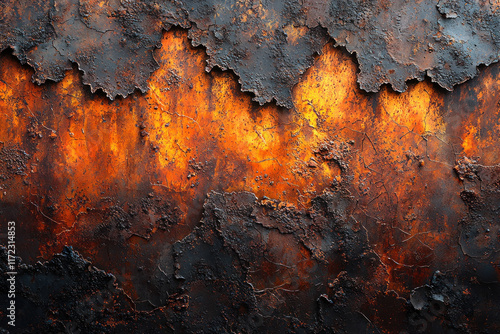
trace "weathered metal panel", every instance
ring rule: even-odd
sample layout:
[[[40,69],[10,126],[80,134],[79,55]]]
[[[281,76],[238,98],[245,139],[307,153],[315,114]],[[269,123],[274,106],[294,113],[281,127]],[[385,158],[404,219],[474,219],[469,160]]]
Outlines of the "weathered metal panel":
[[[8,246],[8,221],[16,222],[16,327],[9,326],[9,248],[1,248],[0,327],[12,333],[152,333],[176,331],[190,333],[417,333],[496,333],[500,331],[499,286],[500,200],[500,68],[497,64],[500,20],[497,1],[325,1],[52,1],[3,1],[0,6],[0,58],[0,208],[2,244]]]

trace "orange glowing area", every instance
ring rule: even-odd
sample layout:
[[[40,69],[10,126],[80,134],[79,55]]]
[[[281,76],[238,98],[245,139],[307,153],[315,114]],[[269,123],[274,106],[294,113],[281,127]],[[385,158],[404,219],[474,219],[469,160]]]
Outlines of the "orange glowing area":
[[[350,55],[329,43],[293,90],[294,109],[278,108],[274,102],[259,106],[249,93],[243,93],[234,74],[214,69],[207,74],[205,50],[191,47],[185,31],[175,30],[165,33],[155,57],[160,65],[148,81],[149,91],[111,101],[102,93],[91,94],[89,86],[83,86],[80,72],[74,67],[60,83],[48,83],[38,86],[30,82],[32,71],[4,52],[0,64],[0,139],[2,150],[26,154],[23,172],[3,179],[0,199],[18,210],[25,222],[24,229],[31,238],[20,250],[26,260],[44,258],[70,244],[118,277],[119,282],[134,300],[145,298],[135,291],[145,281],[134,274],[133,268],[155,263],[164,257],[166,247],[188,235],[200,221],[203,203],[210,191],[226,192],[245,191],[254,193],[260,200],[270,197],[299,210],[308,210],[313,198],[342,184],[356,202],[348,212],[360,230],[366,229],[369,242],[386,269],[388,288],[406,297],[415,285],[424,283],[435,268],[453,268],[459,252],[457,224],[467,213],[467,208],[458,194],[465,187],[452,168],[461,157],[480,157],[480,164],[491,166],[500,163],[500,117],[500,78],[497,67],[483,69],[478,77],[448,93],[428,81],[412,82],[405,93],[396,93],[386,86],[377,94],[362,93],[356,81],[357,66]],[[258,291],[274,286],[292,290],[308,284],[307,277],[315,272],[306,248],[288,247],[284,236],[276,233],[264,241],[270,248],[269,258],[285,258],[281,267],[271,260],[252,268],[260,273],[251,280]],[[107,244],[96,236],[104,230],[100,225],[109,219],[125,228],[110,232]],[[304,34],[299,28],[287,27],[291,40]],[[122,216],[139,217],[131,223]],[[299,264],[290,272],[287,263]]]

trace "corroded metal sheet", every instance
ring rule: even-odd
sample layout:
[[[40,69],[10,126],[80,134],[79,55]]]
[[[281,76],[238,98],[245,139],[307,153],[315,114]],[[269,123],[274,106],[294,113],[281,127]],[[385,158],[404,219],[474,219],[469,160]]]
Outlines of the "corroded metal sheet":
[[[2,2],[0,45],[13,49],[0,54],[0,245],[0,310],[0,331],[16,333],[327,333],[499,333],[500,259],[500,67],[496,64],[481,68],[476,78],[444,91],[475,75],[477,65],[496,62],[496,2],[324,2],[247,2],[62,1],[38,2]],[[9,290],[8,222],[16,222],[16,328],[8,325]],[[390,83],[397,92],[381,84]]]
[[[393,89],[400,92],[407,90],[406,82],[412,79],[423,80],[425,74],[442,87],[450,91],[454,86],[475,76],[479,65],[488,65],[498,60],[500,40],[500,14],[498,1],[437,1],[432,0],[412,1],[343,1],[335,0],[318,3],[312,0],[304,6],[309,9],[308,26],[320,25],[328,28],[329,34],[340,44],[356,55],[360,68],[359,82],[362,89],[372,92],[379,91],[381,84],[390,83]]]
[[[136,89],[147,91],[147,80],[153,71],[157,69],[158,65],[153,56],[153,50],[160,41],[163,29],[169,29],[172,23],[183,25],[183,16],[170,2],[160,3],[149,1],[134,1],[52,0],[38,3],[10,1],[2,3],[2,21],[0,43],[0,51],[10,46],[21,61],[30,65],[36,70],[32,80],[40,84],[47,80],[60,81],[66,71],[72,68],[72,63],[76,63],[83,74],[83,82],[91,87],[92,93],[101,88],[112,100],[118,95],[126,97]]]
[[[224,70],[231,69],[236,73],[244,91],[254,92],[254,100],[262,104],[275,99],[278,105],[292,108],[291,90],[305,70],[313,64],[313,58],[327,41],[327,32],[340,45],[356,55],[360,68],[358,81],[363,91],[378,92],[382,84],[389,83],[394,90],[401,92],[406,90],[408,80],[423,80],[426,75],[441,86],[448,90],[476,75],[478,66],[497,62],[500,51],[500,14],[498,1],[437,1],[433,0],[388,2],[384,1],[303,1],[291,0],[269,1],[171,1],[122,1],[52,0],[38,3],[9,1],[2,3],[2,19],[0,29],[0,51],[11,46],[22,63],[28,62],[35,70],[34,81],[41,84],[47,79],[59,81],[75,62],[82,71],[84,83],[91,86],[92,92],[100,88],[112,99],[119,95],[125,97],[137,89],[147,91],[147,79],[158,66],[153,56],[153,51],[160,39],[162,30],[167,30],[173,25],[189,28],[189,37],[194,45],[205,45],[208,55],[207,72],[216,66]]]
[[[298,82],[300,77],[313,63],[313,56],[319,52],[327,41],[327,33],[319,27],[309,29],[304,24],[306,17],[299,1],[259,1],[211,1],[204,3],[196,1],[183,1],[184,5],[188,12],[188,18],[194,24],[189,33],[189,37],[194,45],[206,46],[208,55],[207,66],[209,72],[215,65],[224,70],[232,69],[239,78],[243,91],[253,92],[255,96],[254,100],[262,104],[270,101],[274,98],[279,105],[289,108],[293,107],[291,89]]]

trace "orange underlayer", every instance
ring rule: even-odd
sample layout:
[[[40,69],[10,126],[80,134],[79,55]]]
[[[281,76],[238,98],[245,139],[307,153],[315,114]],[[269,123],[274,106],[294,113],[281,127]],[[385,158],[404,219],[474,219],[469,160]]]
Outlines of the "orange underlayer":
[[[491,165],[500,162],[500,114],[499,107],[500,77],[493,75],[490,68],[483,69],[479,77],[459,87],[452,93],[442,91],[428,81],[410,84],[406,93],[396,93],[385,87],[378,94],[368,94],[359,90],[356,80],[357,67],[351,56],[329,44],[293,90],[294,110],[279,109],[274,103],[261,106],[251,101],[251,94],[242,93],[233,73],[217,71],[205,73],[206,55],[204,50],[190,47],[186,32],[175,30],[165,33],[161,48],[154,54],[161,66],[149,79],[149,92],[111,101],[102,94],[91,94],[89,88],[81,84],[81,76],[76,69],[69,71],[62,82],[38,86],[30,82],[32,70],[20,65],[12,56],[4,54],[0,62],[0,145],[23,149],[31,155],[25,175],[11,181],[0,193],[1,201],[20,204],[32,213],[31,229],[50,232],[54,239],[39,244],[40,257],[47,257],[65,244],[72,244],[93,222],[80,218],[88,213],[86,209],[108,197],[122,204],[146,191],[171,198],[182,211],[181,223],[157,239],[155,230],[150,241],[135,237],[129,238],[127,253],[139,256],[148,242],[148,249],[160,248],[162,243],[172,243],[187,235],[199,221],[203,200],[209,191],[251,191],[261,198],[265,196],[283,201],[300,209],[307,208],[311,199],[342,178],[350,178],[351,191],[358,204],[352,213],[369,231],[370,242],[391,275],[390,288],[402,293],[429,276],[429,265],[436,260],[437,249],[441,258],[452,263],[457,250],[455,225],[467,211],[457,192],[462,186],[453,171],[455,160],[463,156],[481,157],[480,164]],[[323,142],[352,142],[348,171],[342,171],[336,164],[320,162],[314,153]],[[102,264],[121,275],[125,289],[133,294],[133,284],[128,269],[114,268],[111,260],[101,259]],[[95,255],[99,246],[91,241],[78,245],[89,256]],[[56,214],[50,217],[42,210],[48,200],[59,205]],[[306,263],[297,269],[299,276],[308,271],[312,265]],[[292,256],[310,256],[298,253]]]

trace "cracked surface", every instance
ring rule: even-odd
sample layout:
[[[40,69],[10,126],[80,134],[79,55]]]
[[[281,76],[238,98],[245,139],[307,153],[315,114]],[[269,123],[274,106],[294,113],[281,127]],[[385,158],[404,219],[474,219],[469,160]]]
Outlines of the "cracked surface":
[[[193,285],[211,284],[220,281],[241,282],[241,293],[225,292],[231,294],[233,304],[245,304],[249,314],[226,316],[232,319],[237,319],[236,324],[251,331],[277,331],[284,327],[290,330],[312,332],[338,330],[348,331],[357,326],[358,317],[354,312],[376,294],[384,294],[386,286],[384,279],[387,275],[380,261],[368,246],[365,231],[360,229],[357,223],[346,218],[353,205],[352,200],[339,191],[326,193],[314,199],[312,206],[305,212],[273,200],[258,201],[252,193],[210,194],[204,206],[204,217],[201,225],[194,232],[174,246],[176,263],[176,277],[183,280],[183,288],[189,291],[192,302],[203,297],[207,292],[203,290],[193,289]],[[323,300],[335,305],[336,311],[327,307],[319,317],[317,311]],[[228,332],[221,319],[214,326],[218,332]],[[333,302],[334,294],[344,289],[346,295]],[[350,291],[348,282],[356,282],[357,291]],[[249,326],[245,319],[260,319]],[[193,333],[202,328],[194,326],[188,330]],[[202,319],[197,321],[203,326],[210,322]],[[348,308],[340,312],[341,307]],[[334,280],[339,285],[334,287]]]
[[[12,47],[16,56],[34,68],[33,81],[40,84],[47,80],[60,81],[75,62],[83,74],[83,83],[90,86],[92,93],[101,88],[112,101],[117,96],[126,97],[136,89],[143,92],[147,91],[147,80],[158,65],[153,56],[153,51],[161,39],[163,29],[169,29],[172,23],[183,25],[182,16],[168,1],[160,4],[154,1],[108,1],[104,3],[93,0],[53,0],[42,4],[16,3],[4,3],[2,12],[5,17],[2,32],[0,48]],[[33,17],[32,21],[26,22],[20,17]],[[29,15],[32,10],[35,15]]]
[[[253,193],[210,193],[204,205],[203,219],[193,232],[172,246],[173,272],[162,272],[166,279],[163,287],[168,296],[165,305],[148,312],[138,311],[131,298],[118,287],[114,276],[96,268],[70,247],[66,247],[49,261],[31,266],[23,264],[17,257],[18,305],[22,306],[20,330],[26,333],[69,331],[73,333],[135,333],[162,328],[166,331],[230,333],[239,332],[336,332],[341,333],[409,330],[417,333],[441,331],[474,333],[478,332],[493,333],[498,330],[498,304],[488,296],[496,296],[500,291],[494,268],[483,262],[475,273],[466,262],[444,273],[436,270],[429,283],[413,289],[407,300],[389,288],[388,269],[369,243],[367,230],[351,216],[354,206],[353,198],[339,186],[336,191],[328,191],[313,199],[311,207],[304,211],[275,200],[258,200]],[[7,250],[2,247],[1,271],[3,278],[0,290],[6,294],[8,290]],[[481,222],[475,217],[467,223],[480,227]],[[478,257],[463,246],[464,253],[472,258]],[[497,239],[498,231],[492,231],[493,239]],[[485,260],[493,255],[482,253]],[[8,304],[1,303],[3,310]]]
[[[500,80],[498,63],[485,68],[473,79],[450,92],[439,89],[428,80],[410,83],[405,93],[396,93],[384,86],[377,94],[365,94],[356,83],[357,67],[350,55],[327,43],[291,93],[295,109],[285,110],[273,104],[258,106],[248,94],[242,93],[235,75],[228,71],[206,71],[206,52],[192,46],[184,30],[175,28],[163,36],[155,55],[159,68],[150,75],[148,94],[133,93],[130,98],[113,100],[82,87],[79,71],[73,67],[59,83],[31,84],[32,71],[6,52],[0,58],[0,230],[10,221],[16,221],[17,255],[21,257],[19,291],[18,302],[31,311],[17,316],[30,327],[25,332],[156,332],[161,331],[250,333],[281,332],[456,333],[499,332],[498,307],[499,261],[498,257],[500,130]],[[106,290],[112,276],[117,280],[114,291]],[[87,264],[105,271],[84,271]],[[1,321],[2,332],[11,328]]]

